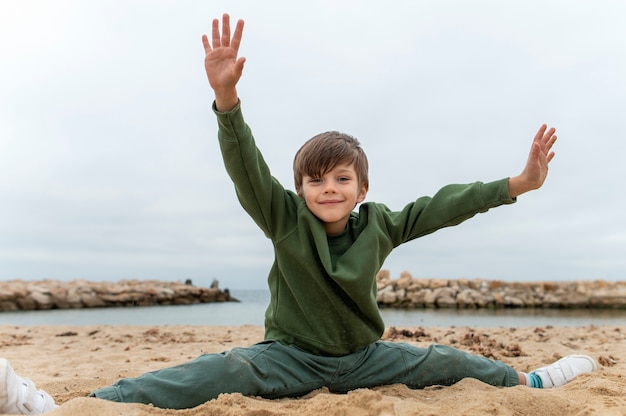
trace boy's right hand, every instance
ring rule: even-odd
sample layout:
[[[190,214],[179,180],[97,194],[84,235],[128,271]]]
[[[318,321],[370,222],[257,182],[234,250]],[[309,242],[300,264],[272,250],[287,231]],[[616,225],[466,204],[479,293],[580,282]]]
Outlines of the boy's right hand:
[[[214,19],[212,23],[212,44],[210,44],[207,35],[201,36],[205,51],[205,68],[209,82],[215,93],[216,107],[218,111],[224,112],[229,111],[237,105],[238,99],[236,85],[242,74],[245,58],[237,56],[242,36],[244,24],[243,20],[238,21],[233,35],[231,40],[230,31],[229,14],[224,14],[222,20],[222,32],[220,37],[219,24],[219,19]]]

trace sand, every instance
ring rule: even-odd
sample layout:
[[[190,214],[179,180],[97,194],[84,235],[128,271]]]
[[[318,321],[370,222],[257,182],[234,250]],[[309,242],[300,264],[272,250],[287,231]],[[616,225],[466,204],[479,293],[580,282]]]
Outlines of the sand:
[[[501,328],[452,327],[432,328],[389,328],[384,338],[426,346],[434,342],[450,345],[503,361],[522,371],[529,371],[571,353],[588,353],[601,363],[599,372],[583,375],[561,388],[541,390],[524,387],[496,388],[472,379],[465,379],[451,387],[436,386],[422,390],[411,390],[402,385],[356,390],[347,394],[334,394],[325,389],[315,390],[303,398],[272,400],[228,394],[192,409],[180,410],[158,409],[148,405],[115,403],[85,397],[91,390],[114,383],[118,378],[136,376],[145,372],[188,361],[203,353],[220,352],[238,346],[247,346],[262,339],[263,328],[255,326],[226,327],[204,326],[0,326],[0,355],[10,360],[17,373],[31,379],[55,398],[60,407],[48,414],[55,416],[111,415],[218,415],[222,416],[249,415],[261,416],[278,415],[318,416],[323,415],[534,415],[626,415],[626,326],[608,326]]]

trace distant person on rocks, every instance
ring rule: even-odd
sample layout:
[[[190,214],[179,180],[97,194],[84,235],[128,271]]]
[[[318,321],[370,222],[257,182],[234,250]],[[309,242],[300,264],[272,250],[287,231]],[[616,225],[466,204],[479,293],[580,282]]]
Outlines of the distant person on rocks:
[[[205,354],[190,362],[118,381],[91,394],[97,398],[121,402],[150,403],[157,407],[178,409],[195,407],[226,392],[268,398],[301,396],[324,386],[333,392],[347,392],[355,389],[402,383],[414,389],[435,385],[451,385],[468,376],[494,386],[515,386],[520,384],[537,388],[560,387],[581,374],[595,371],[599,365],[591,356],[571,355],[529,373],[517,371],[508,365],[443,345],[432,345],[427,348],[380,340],[385,327],[376,303],[376,275],[388,254],[399,245],[442,228],[455,225],[497,206],[514,203],[520,194],[542,187],[554,154],[551,150],[556,138],[554,129],[542,125],[533,140],[525,167],[519,175],[490,182],[445,186],[433,196],[417,198],[397,212],[379,203],[364,202],[369,188],[367,159],[356,138],[332,131],[319,134],[305,143],[296,154],[294,162],[295,193],[287,190],[273,177],[254,141],[250,128],[244,121],[236,86],[242,74],[245,59],[237,56],[245,23],[239,20],[232,36],[228,15],[224,15],[220,34],[218,19],[213,21],[212,40],[203,35],[206,74],[216,97],[213,106],[219,126],[218,138],[226,168],[242,206],[273,244],[275,257],[268,279],[271,295],[265,318],[265,341],[219,354]],[[17,376],[6,360],[0,360],[0,412],[32,414],[49,411],[55,407],[53,399],[27,379]],[[276,122],[281,123],[281,113],[276,108]]]

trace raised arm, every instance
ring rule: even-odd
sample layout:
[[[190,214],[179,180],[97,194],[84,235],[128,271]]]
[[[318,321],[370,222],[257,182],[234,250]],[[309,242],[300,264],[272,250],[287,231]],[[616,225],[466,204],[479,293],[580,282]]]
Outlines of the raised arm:
[[[238,21],[232,38],[231,39],[229,14],[224,14],[222,20],[222,31],[220,35],[219,20],[215,18],[212,23],[212,40],[210,44],[207,34],[202,36],[202,40],[205,51],[205,68],[210,85],[215,93],[215,98],[217,111],[226,112],[234,108],[238,101],[236,86],[242,74],[245,61],[245,57],[238,57],[238,51],[242,37],[244,23],[243,19]]]
[[[510,178],[508,186],[510,196],[514,198],[526,192],[540,188],[543,184],[548,174],[548,166],[555,154],[551,149],[557,138],[555,134],[555,128],[547,129],[547,125],[543,124],[538,131],[533,141],[528,159],[525,167],[520,175]]]

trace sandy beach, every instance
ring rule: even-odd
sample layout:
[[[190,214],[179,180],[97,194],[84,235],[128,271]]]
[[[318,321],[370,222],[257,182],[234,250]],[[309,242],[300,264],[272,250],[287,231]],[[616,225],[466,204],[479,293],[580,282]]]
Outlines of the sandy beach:
[[[472,379],[466,379],[450,387],[435,386],[424,390],[411,390],[402,385],[357,390],[346,394],[334,394],[324,389],[317,390],[302,398],[271,400],[228,394],[192,409],[180,410],[158,409],[148,405],[115,403],[85,397],[91,390],[114,383],[118,378],[136,376],[145,372],[188,361],[203,353],[220,352],[238,346],[246,346],[261,340],[264,330],[258,326],[16,326],[0,325],[0,356],[9,359],[18,374],[29,378],[55,398],[60,407],[49,414],[54,416],[113,415],[219,415],[223,416],[256,415],[298,415],[302,416],[325,415],[486,415],[626,415],[626,326],[537,327],[519,328],[431,327],[388,328],[384,338],[424,346],[434,343],[446,344],[503,361],[522,371],[529,371],[571,353],[588,353],[600,362],[600,371],[589,375],[582,375],[564,387],[546,390],[531,389],[526,387],[500,388],[492,387]]]

